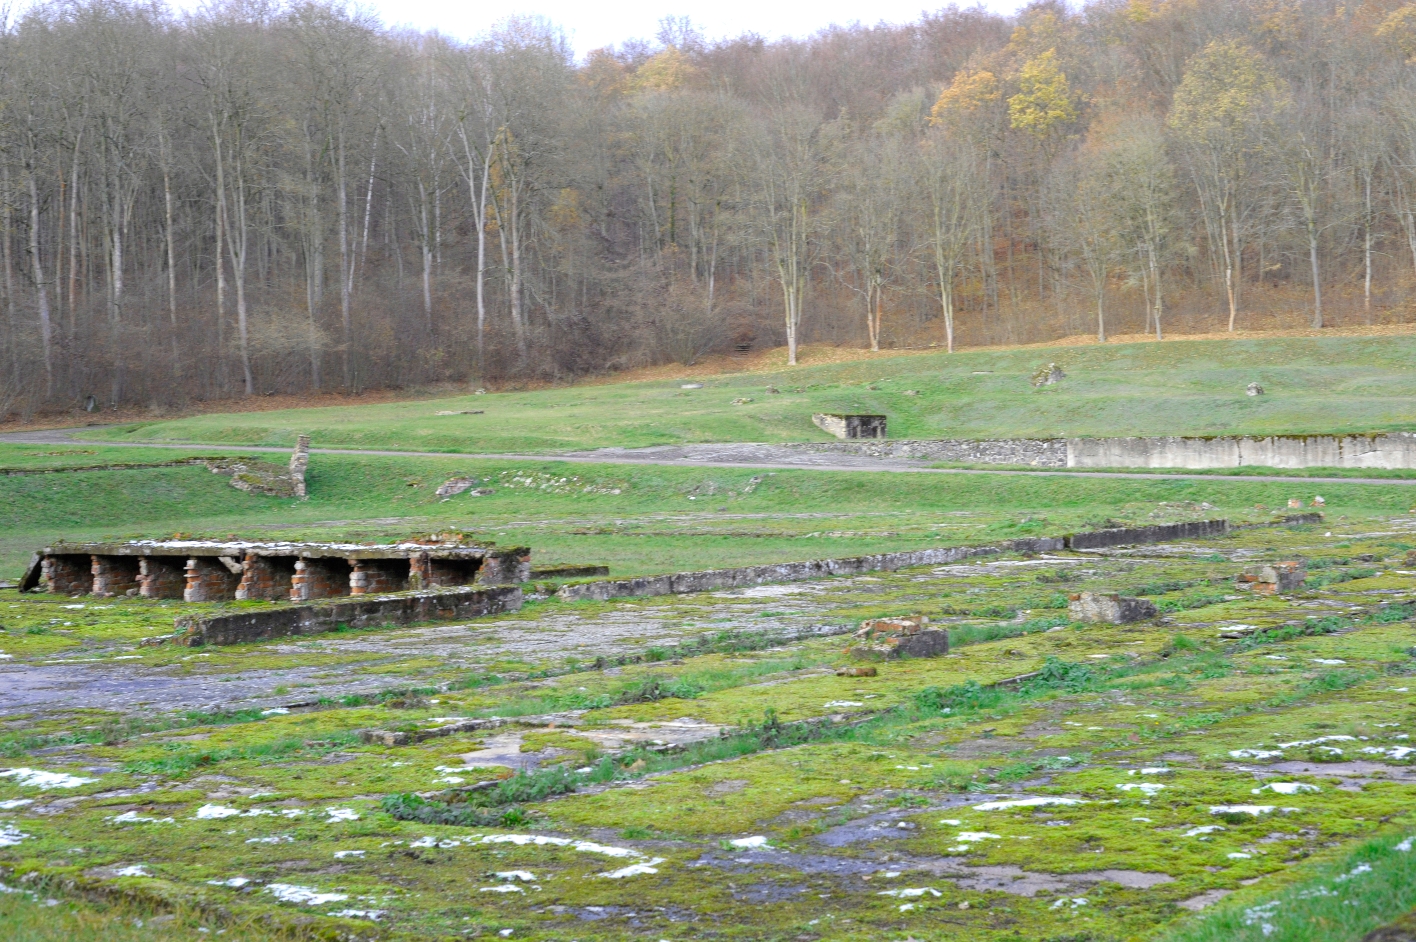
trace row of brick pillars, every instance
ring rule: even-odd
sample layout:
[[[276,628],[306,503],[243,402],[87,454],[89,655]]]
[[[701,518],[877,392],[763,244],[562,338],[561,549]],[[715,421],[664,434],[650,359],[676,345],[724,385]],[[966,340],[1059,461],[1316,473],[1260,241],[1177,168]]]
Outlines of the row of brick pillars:
[[[156,599],[183,599],[190,602],[236,599],[293,601],[473,584],[511,584],[529,579],[529,557],[524,550],[478,558],[433,558],[422,554],[407,558],[364,559],[288,557],[245,554],[243,559],[232,556],[156,556],[56,554],[42,558],[42,572],[51,592],[68,595],[91,594],[102,596],[138,595]]]

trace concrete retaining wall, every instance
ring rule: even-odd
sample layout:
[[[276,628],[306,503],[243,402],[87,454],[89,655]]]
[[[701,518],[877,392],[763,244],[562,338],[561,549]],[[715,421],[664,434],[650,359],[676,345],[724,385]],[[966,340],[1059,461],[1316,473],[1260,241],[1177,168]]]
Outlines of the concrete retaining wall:
[[[298,605],[205,617],[186,616],[176,619],[175,628],[180,633],[171,640],[189,646],[234,644],[289,636],[322,633],[339,627],[362,628],[402,625],[438,619],[460,619],[520,610],[524,594],[519,586],[476,588],[464,587],[318,604]]]
[[[1084,532],[1070,535],[1065,538],[1067,548],[1077,550],[1097,549],[1118,546],[1216,537],[1225,535],[1229,528],[1228,521],[1223,519],[1136,528],[1122,528]]]
[[[812,453],[885,458],[903,458],[967,464],[999,464],[1051,468],[1142,468],[1203,469],[1251,466],[1291,469],[1314,467],[1416,469],[1416,433],[1398,432],[1384,434],[1332,436],[1091,438],[1061,439],[856,441],[800,443],[773,446]]]
[[[1078,468],[1155,468],[1200,469],[1254,466],[1288,469],[1318,467],[1400,469],[1416,468],[1416,433],[1398,432],[1385,434],[1334,436],[1204,437],[1073,439],[1066,440],[1066,466]]]

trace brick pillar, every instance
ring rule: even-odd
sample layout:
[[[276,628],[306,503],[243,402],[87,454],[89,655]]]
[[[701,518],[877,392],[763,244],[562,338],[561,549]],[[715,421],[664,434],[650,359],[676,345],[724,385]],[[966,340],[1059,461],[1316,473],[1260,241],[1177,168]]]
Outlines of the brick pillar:
[[[347,560],[334,558],[302,558],[297,560],[292,581],[291,601],[299,601],[349,595],[351,566]]]
[[[269,557],[248,553],[243,562],[241,582],[236,591],[235,598],[242,599],[289,600],[292,596],[292,581],[295,574],[296,559],[292,557]]]
[[[104,597],[123,596],[132,591],[135,595],[138,589],[139,559],[135,557],[91,555],[92,594]]]
[[[186,584],[185,569],[185,559],[174,557],[143,556],[139,558],[139,570],[138,579],[141,597],[157,599],[183,599]]]
[[[378,560],[370,559],[355,559],[349,561],[351,565],[351,573],[349,579],[349,595],[360,595],[402,591],[408,587],[409,579],[404,575],[407,567],[403,559]]]
[[[67,595],[87,594],[91,591],[93,580],[90,560],[88,556],[65,555],[51,555],[42,558],[42,573],[51,593]]]
[[[477,574],[476,583],[483,585],[517,584],[529,581],[531,565],[529,548],[519,547],[492,552],[485,557]]]
[[[186,586],[183,598],[189,602],[200,602],[233,599],[240,580],[240,573],[233,573],[228,566],[217,557],[191,557],[186,562]]]

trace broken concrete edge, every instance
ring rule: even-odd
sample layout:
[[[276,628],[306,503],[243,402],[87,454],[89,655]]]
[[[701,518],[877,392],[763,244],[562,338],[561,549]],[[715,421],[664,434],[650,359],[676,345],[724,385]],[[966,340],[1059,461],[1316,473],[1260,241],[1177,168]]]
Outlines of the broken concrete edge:
[[[168,642],[186,646],[226,645],[293,636],[323,633],[344,628],[394,627],[423,622],[475,617],[519,611],[524,598],[520,585],[509,586],[459,587],[434,591],[418,591],[373,597],[367,596],[208,616],[181,616],[174,620],[174,633]]]
[[[464,720],[435,727],[413,730],[368,729],[359,731],[360,740],[367,744],[379,744],[387,746],[397,746],[414,744],[459,733],[499,728],[512,721],[498,717],[476,719]],[[525,725],[535,725],[525,722],[523,718],[516,721]]]
[[[533,568],[529,575],[530,580],[547,579],[571,579],[600,577],[609,575],[609,567],[605,565],[566,565],[541,568]]]
[[[28,592],[38,587],[43,573],[43,553],[34,553],[28,566],[18,584],[19,592]]]
[[[443,544],[408,541],[388,544],[357,544],[333,542],[268,542],[233,540],[131,540],[133,541],[58,542],[40,549],[36,555],[155,556],[170,556],[174,558],[236,556],[252,555],[302,558],[377,559],[402,559],[415,557],[479,559],[490,556],[524,556],[530,553],[529,547],[499,547],[492,543]]]
[[[964,559],[1007,552],[1037,553],[1070,549],[1096,549],[1117,546],[1224,535],[1230,529],[1227,519],[1186,523],[1090,531],[1058,537],[1023,538],[979,546],[954,547],[759,566],[658,575],[621,580],[570,584],[559,589],[554,596],[565,601],[606,601],[613,598],[660,596],[798,581],[957,562]]]

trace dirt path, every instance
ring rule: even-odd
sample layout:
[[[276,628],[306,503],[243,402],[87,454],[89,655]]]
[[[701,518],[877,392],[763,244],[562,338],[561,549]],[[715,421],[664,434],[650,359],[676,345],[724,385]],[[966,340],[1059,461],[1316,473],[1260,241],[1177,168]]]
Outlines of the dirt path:
[[[319,448],[310,449],[315,454],[461,459],[465,460],[558,461],[585,464],[640,464],[697,467],[728,467],[772,470],[807,469],[830,471],[878,471],[941,474],[1027,476],[1032,475],[1153,480],[1185,480],[1339,484],[1416,485],[1416,479],[1207,474],[1164,472],[1113,472],[1048,469],[1026,470],[931,468],[926,460],[887,457],[854,456],[798,450],[792,446],[760,443],[723,443],[655,446],[644,448],[607,448],[584,451],[538,454],[467,453]],[[288,448],[264,446],[91,441],[73,438],[74,433],[92,429],[75,428],[0,434],[0,443],[65,445],[82,444],[109,447],[133,447],[183,449],[223,449],[243,452],[288,453]]]

